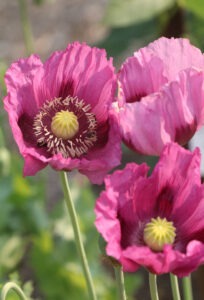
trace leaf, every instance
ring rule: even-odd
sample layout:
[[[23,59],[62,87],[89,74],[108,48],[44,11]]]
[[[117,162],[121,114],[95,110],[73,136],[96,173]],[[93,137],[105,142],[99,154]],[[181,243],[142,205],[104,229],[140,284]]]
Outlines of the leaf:
[[[175,0],[165,0],[167,1],[159,0],[126,0],[128,1],[120,0],[111,0],[105,17],[105,22],[111,26],[116,27],[129,26],[130,24],[137,23],[150,19],[154,16],[167,9],[171,7],[175,2]]]

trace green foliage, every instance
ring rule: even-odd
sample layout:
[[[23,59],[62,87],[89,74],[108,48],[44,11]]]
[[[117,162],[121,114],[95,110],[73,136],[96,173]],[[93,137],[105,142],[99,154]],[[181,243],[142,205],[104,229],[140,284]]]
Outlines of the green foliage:
[[[24,293],[27,298],[27,300],[32,300],[33,298],[32,299],[31,295],[33,291],[33,285],[31,281],[28,281],[23,284],[20,279],[19,274],[16,272],[9,274],[9,281],[10,281],[16,284],[22,289]],[[19,296],[17,296],[17,293],[11,289],[7,295],[6,300],[19,300]],[[0,289],[3,287],[3,284],[1,284]]]
[[[14,268],[20,261],[22,258],[24,254],[25,248],[25,242],[21,236],[15,235],[10,236],[8,235],[3,235],[5,236],[1,236],[0,243],[0,259],[1,271],[3,270],[10,269]]]
[[[41,235],[35,238],[31,255],[31,263],[42,292],[44,296],[43,298],[52,300],[56,299],[60,299],[64,297],[64,295],[69,295],[70,299],[77,299],[77,297],[83,297],[83,295],[86,291],[85,283],[83,279],[83,275],[81,272],[77,262],[73,263],[73,254],[75,253],[73,245],[65,244],[62,240],[58,240],[54,241],[53,237],[50,232],[43,232]]]
[[[37,5],[39,5],[43,4],[44,1],[45,3],[45,0],[33,0],[33,3]]]
[[[115,59],[119,58],[128,47],[135,44],[134,51],[138,46],[139,45],[144,45],[151,41],[152,40],[157,37],[155,30],[158,27],[155,19],[152,19],[147,21],[132,25],[123,27],[113,28],[111,29],[109,34],[103,41],[98,44],[99,47],[104,48],[106,49],[107,53]]]
[[[130,0],[126,1],[122,0],[111,0],[109,4],[105,18],[105,22],[109,25],[116,27],[128,26],[132,24],[143,22],[150,19],[165,10],[172,6],[175,2],[175,0],[165,0],[167,1],[159,0]]]
[[[204,1],[202,0],[185,0],[181,3],[183,3],[184,8],[188,10],[189,11],[193,12],[195,14],[199,17],[204,18]]]
[[[204,19],[199,17],[195,14],[189,14],[187,20],[186,19],[187,25],[187,33],[188,31],[187,37],[190,38],[191,42],[199,48],[200,48],[203,53],[204,49],[204,38],[203,40],[204,32]]]
[[[6,92],[6,88],[4,82],[4,77],[7,67],[6,63],[0,60],[0,96],[3,97],[1,96],[5,95]]]

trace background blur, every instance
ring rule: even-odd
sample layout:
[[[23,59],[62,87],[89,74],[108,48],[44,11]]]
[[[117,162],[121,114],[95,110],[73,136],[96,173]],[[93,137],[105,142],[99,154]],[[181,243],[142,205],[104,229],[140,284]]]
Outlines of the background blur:
[[[5,71],[13,61],[26,56],[33,52],[37,53],[44,61],[54,50],[65,48],[67,44],[75,40],[84,41],[93,46],[105,48],[109,56],[113,56],[115,65],[119,68],[121,63],[137,49],[147,44],[160,36],[188,37],[194,45],[204,51],[204,1],[200,0],[97,0],[0,0],[0,85],[1,99],[6,92],[3,80]],[[73,300],[86,299],[86,291],[85,284],[76,253],[72,231],[62,199],[62,195],[57,172],[47,168],[32,178],[22,178],[22,171],[23,161],[12,138],[7,118],[1,102],[0,117],[0,285],[10,279],[21,284],[30,299],[53,300],[69,299]],[[103,259],[98,248],[98,235],[93,225],[94,219],[93,207],[102,187],[91,186],[85,177],[73,172],[70,179],[72,192],[80,219],[80,223],[83,234],[85,246],[98,294],[100,299],[111,300],[116,298],[113,269]],[[125,278],[128,299],[149,299],[147,273],[144,269],[134,274],[127,274]],[[203,280],[204,272],[201,267],[193,276],[193,283],[195,300],[204,299],[204,291]],[[160,276],[158,280],[161,300],[171,299],[168,276]],[[124,147],[123,164],[129,161],[146,161],[153,166],[155,159],[138,156]],[[12,300],[18,299],[12,292],[7,299]]]

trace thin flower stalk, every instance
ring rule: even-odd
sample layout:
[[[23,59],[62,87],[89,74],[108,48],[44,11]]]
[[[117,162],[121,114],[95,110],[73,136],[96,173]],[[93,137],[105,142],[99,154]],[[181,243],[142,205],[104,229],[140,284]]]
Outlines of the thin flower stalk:
[[[25,46],[26,50],[26,54],[28,55],[32,53],[34,47],[33,46],[33,38],[30,24],[28,16],[27,7],[27,1],[25,0],[19,0],[19,5],[20,15],[22,26],[23,33]]]
[[[181,300],[179,289],[178,280],[177,276],[176,276],[172,274],[170,274],[171,285],[173,297],[173,300]]]
[[[193,293],[192,288],[191,277],[190,275],[182,278],[182,283],[184,298],[186,300],[193,300]]]
[[[75,209],[73,203],[71,195],[67,177],[65,172],[61,172],[61,180],[63,188],[65,202],[69,213],[74,233],[75,241],[78,252],[80,259],[86,282],[90,300],[97,300],[92,279],[88,264],[88,263],[81,237],[80,232],[79,226]]]
[[[158,292],[157,288],[156,277],[157,279],[156,275],[151,273],[150,271],[149,273],[149,284],[150,290],[151,300],[159,300]]]
[[[21,300],[28,300],[28,299],[25,295],[23,291],[21,289],[16,283],[12,282],[7,282],[3,287],[1,293],[0,300],[6,300],[6,298],[8,294],[11,290],[14,290],[17,295],[18,295]]]
[[[126,295],[124,279],[124,275],[122,269],[122,267],[121,266],[118,266],[114,267],[115,276],[117,288],[118,298],[118,300],[125,300],[127,299]]]

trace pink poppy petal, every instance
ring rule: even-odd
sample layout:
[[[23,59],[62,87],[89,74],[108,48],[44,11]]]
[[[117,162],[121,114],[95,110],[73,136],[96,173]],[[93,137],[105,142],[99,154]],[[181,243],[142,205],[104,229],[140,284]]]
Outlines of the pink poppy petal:
[[[204,244],[204,235],[203,222],[204,200],[203,202],[204,196],[204,187],[203,184],[200,190],[199,187],[194,187],[192,193],[188,195],[189,199],[186,200],[186,202],[177,209],[176,213],[178,216],[177,218],[180,229],[180,233],[182,237],[185,241],[190,241],[188,240],[194,239],[202,241]],[[179,195],[180,200],[181,198],[186,195]],[[181,213],[185,210],[185,214]],[[194,180],[193,176],[192,175],[192,180]],[[188,202],[189,205],[187,205],[187,201]],[[188,183],[191,184],[191,182]]]
[[[141,102],[132,103],[128,103],[121,108],[120,109],[115,106],[115,113],[119,120],[121,128],[121,133],[125,143],[137,151],[149,155],[159,155],[161,152],[165,144],[171,141],[175,141],[181,144],[185,144],[193,135],[198,128],[204,123],[204,96],[203,81],[204,77],[203,72],[194,69],[190,69],[180,73],[176,81],[164,86],[160,92],[152,94],[143,98]]]
[[[204,123],[204,111],[203,107],[204,99],[204,95],[203,84],[204,76],[203,72],[193,69],[189,69],[180,73],[177,81],[172,83],[168,86],[164,87],[162,94],[162,98],[166,105],[166,107],[161,103],[157,107],[163,118],[165,118],[165,129],[168,133],[173,141],[175,141],[181,144],[185,144],[193,135],[198,128]]]
[[[152,251],[147,247],[138,247],[136,246],[130,247],[123,251],[122,255],[127,259],[131,260],[136,263],[147,268],[151,272],[156,274],[173,273],[180,277],[187,276],[198,268],[198,266],[204,262],[204,244],[197,241],[193,241],[188,245],[186,253],[182,253],[178,251],[173,250],[171,246],[165,246],[164,251],[157,253]],[[128,266],[124,266],[124,271],[132,272],[131,271]]]
[[[25,154],[24,157],[24,162],[23,175],[26,176],[32,176],[36,174],[37,172],[46,167],[47,163],[45,163],[38,159],[34,157],[29,154]]]
[[[139,246],[132,246],[125,249],[122,254],[125,258],[131,260],[139,265],[144,267],[148,269],[149,271],[154,273],[157,274],[161,274],[168,273],[169,271],[169,265],[171,260],[173,260],[174,259],[170,259],[167,261],[166,257],[163,252],[157,252],[159,253],[154,252],[149,248],[145,246],[137,247]],[[128,272],[132,272],[129,270],[128,266],[122,266],[124,267],[124,271]]]
[[[195,67],[199,69],[203,69],[204,65],[204,59],[203,55],[199,49],[190,44],[189,39],[177,38],[178,39],[173,38],[169,39],[164,37],[162,37],[157,40],[151,43],[146,47],[141,50],[144,55],[149,55],[149,50],[154,55],[161,59],[163,63],[164,67],[164,76],[170,81],[174,80],[177,74],[181,71],[191,67]],[[137,51],[136,53],[133,55],[137,55]]]
[[[5,82],[7,87],[8,95],[4,100],[5,110],[13,109],[18,115],[25,113],[30,116],[34,116],[37,111],[37,105],[32,84],[33,82],[33,78],[38,74],[42,67],[42,63],[39,58],[39,57],[35,55],[31,55],[28,59],[20,59],[16,62],[12,64],[10,68],[7,71],[5,75]]]
[[[47,100],[53,99],[56,97],[66,98],[68,96],[77,96],[80,100],[84,100],[85,102],[90,104],[99,122],[106,120],[107,112],[108,107],[112,101],[115,92],[116,82],[114,72],[114,68],[112,64],[112,59],[107,60],[105,51],[97,48],[91,48],[85,44],[81,44],[76,42],[67,47],[66,51],[60,51],[54,52],[50,58],[45,62],[43,71],[35,77],[34,86],[36,93],[36,98],[38,99],[38,103],[42,105]]]
[[[108,255],[115,257],[117,259],[119,259],[121,250],[120,243],[120,238],[121,234],[119,221],[117,219],[117,213],[116,209],[117,205],[117,201],[115,197],[114,192],[110,190],[108,193],[102,192],[104,193],[101,193],[100,197],[96,204],[95,211],[96,215],[96,219],[95,224],[98,230],[102,235],[104,239],[108,242],[110,241],[110,248],[108,251]]]
[[[147,53],[144,55],[139,51],[136,56],[129,58],[123,65],[120,71],[118,76],[119,82],[119,103],[126,103],[124,102],[130,103],[140,101],[144,97],[150,94],[159,90],[161,86],[167,83],[167,79],[163,75],[163,63],[158,57],[153,57]]]
[[[123,217],[126,213],[125,210],[127,209],[129,213],[129,218],[131,213],[133,220],[135,216],[133,211],[134,210],[130,211],[128,206],[129,198],[128,194],[130,193],[131,198],[130,186],[129,181],[139,178],[147,174],[147,168],[145,164],[138,166],[134,164],[128,164],[123,172],[119,170],[115,172],[111,176],[107,176],[105,180],[106,187],[107,191],[102,193],[98,199],[96,203],[95,211],[96,217],[95,224],[98,230],[102,235],[107,242],[107,254],[116,258],[119,259],[121,254],[121,230],[120,223],[118,217],[118,212],[121,206],[121,211],[123,211]],[[118,193],[117,189],[120,189],[120,193]]]
[[[198,268],[198,267],[204,263],[204,244],[198,241],[194,240],[188,244],[186,251],[186,253],[181,253],[177,251],[175,251],[175,256],[176,254],[175,260],[171,262],[171,269],[170,271],[174,274],[180,277],[182,277],[187,276]]]
[[[189,188],[191,188],[196,185],[200,185],[200,176],[199,172],[200,164],[200,152],[197,147],[193,153],[181,147],[175,143],[171,143],[166,145],[161,155],[160,159],[153,172],[151,177],[156,177],[155,180],[157,180],[157,192],[159,192],[167,185],[173,188],[174,192],[179,194],[179,189],[183,190],[186,184],[184,183],[188,182]],[[182,203],[182,202],[175,204],[177,209]]]

